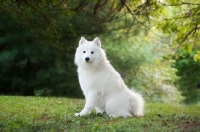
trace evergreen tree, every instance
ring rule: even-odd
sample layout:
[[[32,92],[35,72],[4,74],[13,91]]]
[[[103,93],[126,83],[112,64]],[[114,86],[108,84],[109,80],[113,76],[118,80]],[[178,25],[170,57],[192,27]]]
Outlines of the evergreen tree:
[[[180,77],[177,83],[179,89],[182,93],[182,94],[185,98],[185,102],[188,103],[197,103],[200,99],[200,91],[198,85],[200,85],[200,66],[200,62],[198,61],[194,61],[194,56],[196,53],[197,52],[187,53],[189,52],[184,52],[182,51],[178,56],[174,56],[176,57],[175,68],[177,68],[177,75]]]
[[[1,19],[0,20],[0,87],[1,85],[0,93],[3,94],[29,95],[51,95],[73,96],[80,97],[82,94],[78,85],[77,75],[76,72],[76,68],[73,63],[73,58],[72,54],[65,54],[64,52],[57,49],[40,41],[26,29],[23,25],[18,22],[14,22],[9,15],[3,12],[0,12]]]

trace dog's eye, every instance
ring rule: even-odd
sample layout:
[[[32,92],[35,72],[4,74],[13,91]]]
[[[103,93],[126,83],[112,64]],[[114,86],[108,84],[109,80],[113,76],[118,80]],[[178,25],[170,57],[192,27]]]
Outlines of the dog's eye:
[[[86,53],[86,51],[83,51],[83,53]]]
[[[90,53],[93,54],[95,52],[93,51]]]

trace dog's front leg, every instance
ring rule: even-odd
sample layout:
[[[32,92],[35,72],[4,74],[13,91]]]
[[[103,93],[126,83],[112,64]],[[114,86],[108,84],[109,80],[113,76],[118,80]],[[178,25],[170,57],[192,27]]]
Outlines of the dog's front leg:
[[[86,98],[86,103],[84,108],[80,113],[76,113],[75,116],[79,116],[80,115],[81,116],[89,114],[96,106],[98,103],[100,95],[97,93],[89,93]]]

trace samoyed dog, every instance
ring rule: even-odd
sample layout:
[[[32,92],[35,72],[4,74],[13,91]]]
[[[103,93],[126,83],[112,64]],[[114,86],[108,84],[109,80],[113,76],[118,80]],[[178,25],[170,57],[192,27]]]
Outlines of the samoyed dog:
[[[125,84],[119,73],[115,70],[106,57],[105,51],[101,48],[101,44],[100,39],[96,38],[92,41],[88,41],[83,37],[81,37],[78,48],[76,49],[75,58],[75,63],[78,67],[78,76],[80,85],[86,100],[86,103],[83,109],[80,113],[76,113],[75,116],[83,116],[88,114],[95,109],[97,113],[101,113],[105,112],[111,117],[117,117],[121,116],[125,118],[132,117],[132,114],[139,116],[143,116],[143,112],[144,102],[143,98],[140,94],[129,89]]]

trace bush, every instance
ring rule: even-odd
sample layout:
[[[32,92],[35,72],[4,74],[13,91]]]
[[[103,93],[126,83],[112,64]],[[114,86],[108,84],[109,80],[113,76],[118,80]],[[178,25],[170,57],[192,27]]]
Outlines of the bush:
[[[191,53],[186,52],[182,52],[177,55],[178,56],[174,56],[176,60],[174,67],[177,68],[177,76],[179,76],[179,80],[177,82],[177,86],[181,92],[184,97],[185,97],[184,101],[187,103],[198,103],[196,102],[200,101],[200,91],[198,85],[200,82],[200,62],[198,61],[194,61],[194,56],[196,52],[195,51]]]

